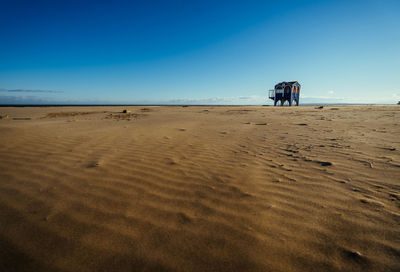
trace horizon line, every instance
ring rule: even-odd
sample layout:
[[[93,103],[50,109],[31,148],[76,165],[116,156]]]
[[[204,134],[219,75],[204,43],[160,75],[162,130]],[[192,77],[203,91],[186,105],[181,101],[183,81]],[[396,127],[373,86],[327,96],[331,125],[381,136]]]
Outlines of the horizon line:
[[[227,106],[237,107],[244,106],[258,106],[275,107],[274,105],[262,104],[161,104],[163,103],[157,104],[158,103],[152,104],[108,104],[65,104],[59,103],[61,104],[0,104],[0,107],[71,107],[69,106],[75,107],[84,106],[88,107],[92,106],[96,107],[103,106],[169,106],[173,107],[174,106],[187,107],[191,106],[204,107],[216,106],[220,107]],[[300,106],[359,106],[378,105],[388,106],[392,105],[394,106],[398,106],[397,102],[393,104],[385,103],[304,103],[299,105]],[[290,107],[286,105],[284,106],[275,106],[278,107]],[[297,107],[296,105],[291,107]]]

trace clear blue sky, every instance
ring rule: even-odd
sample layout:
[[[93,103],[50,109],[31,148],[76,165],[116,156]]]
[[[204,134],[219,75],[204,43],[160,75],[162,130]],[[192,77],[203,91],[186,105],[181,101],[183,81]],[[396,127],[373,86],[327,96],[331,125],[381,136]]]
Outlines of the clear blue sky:
[[[295,80],[302,84],[302,102],[394,103],[400,99],[400,0],[352,1],[166,1],[37,1],[0,0],[0,104],[9,103],[94,103],[265,104],[267,93],[277,82]]]

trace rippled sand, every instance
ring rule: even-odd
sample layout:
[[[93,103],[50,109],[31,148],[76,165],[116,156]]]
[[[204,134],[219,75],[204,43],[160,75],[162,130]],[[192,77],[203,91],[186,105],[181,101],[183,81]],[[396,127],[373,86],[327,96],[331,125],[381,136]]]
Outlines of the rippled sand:
[[[0,119],[0,271],[400,271],[400,106],[345,106],[317,108],[313,107],[127,107],[132,113],[122,114],[123,107],[86,107],[0,108],[0,115],[9,117]]]

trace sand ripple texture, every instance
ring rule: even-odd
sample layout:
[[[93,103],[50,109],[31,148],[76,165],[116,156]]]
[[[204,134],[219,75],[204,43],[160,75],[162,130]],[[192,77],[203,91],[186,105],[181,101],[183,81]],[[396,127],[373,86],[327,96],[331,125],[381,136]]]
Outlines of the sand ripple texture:
[[[10,117],[0,120],[0,271],[400,271],[400,107],[388,106],[296,107],[289,108],[259,107],[191,107],[129,107],[132,113],[126,118],[120,114],[122,107],[104,107],[0,108],[0,115]]]

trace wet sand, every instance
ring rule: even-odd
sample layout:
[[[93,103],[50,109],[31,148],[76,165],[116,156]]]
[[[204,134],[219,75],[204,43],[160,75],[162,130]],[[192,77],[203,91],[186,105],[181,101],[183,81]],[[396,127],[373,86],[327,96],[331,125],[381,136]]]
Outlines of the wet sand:
[[[0,108],[0,168],[0,271],[400,271],[400,106],[326,106],[321,109],[314,107],[136,107],[126,107],[131,113],[121,113],[124,107],[48,107]]]

